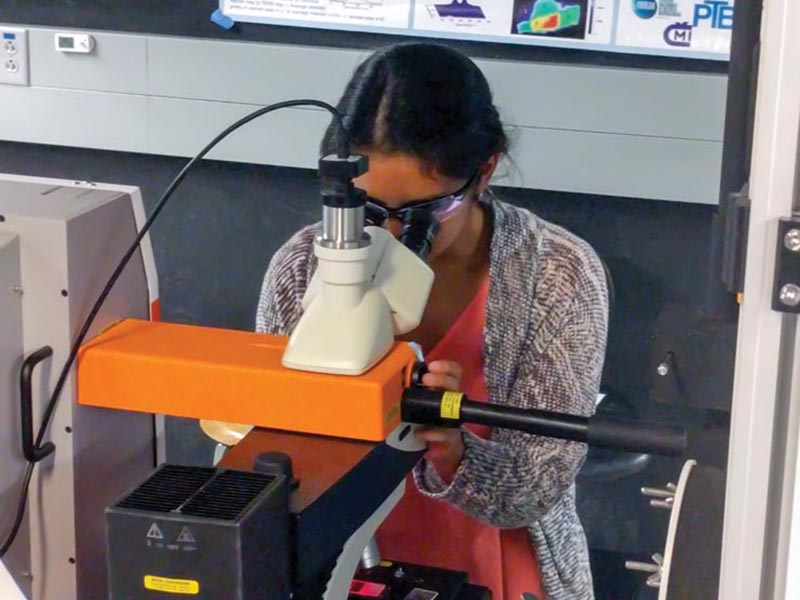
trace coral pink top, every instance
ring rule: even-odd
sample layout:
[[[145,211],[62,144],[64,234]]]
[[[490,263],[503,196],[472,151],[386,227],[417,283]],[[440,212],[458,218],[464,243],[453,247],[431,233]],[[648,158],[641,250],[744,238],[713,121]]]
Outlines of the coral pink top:
[[[378,530],[376,535],[381,554],[388,559],[468,572],[470,583],[486,586],[492,590],[494,600],[544,600],[538,563],[527,529],[498,529],[468,515],[445,501],[430,498],[418,492],[412,476],[408,476],[405,496]],[[488,286],[488,277],[479,292],[436,346],[426,357],[426,361],[449,360],[457,362],[463,367],[462,390],[470,399],[486,401],[488,395],[483,370],[482,353]],[[488,438],[490,430],[487,426],[467,425],[479,437]]]

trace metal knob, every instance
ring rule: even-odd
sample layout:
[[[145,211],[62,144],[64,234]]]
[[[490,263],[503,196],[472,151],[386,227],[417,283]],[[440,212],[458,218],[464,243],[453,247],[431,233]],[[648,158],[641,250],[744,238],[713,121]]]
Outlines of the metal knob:
[[[656,370],[658,375],[662,377],[665,377],[670,374],[674,366],[675,357],[673,351],[668,351],[662,360],[662,362],[658,365]]]
[[[800,304],[800,286],[790,283],[785,285],[780,289],[779,296],[780,302],[786,306],[794,307]]]
[[[784,246],[792,252],[800,252],[800,229],[794,228],[787,231],[784,237]]]

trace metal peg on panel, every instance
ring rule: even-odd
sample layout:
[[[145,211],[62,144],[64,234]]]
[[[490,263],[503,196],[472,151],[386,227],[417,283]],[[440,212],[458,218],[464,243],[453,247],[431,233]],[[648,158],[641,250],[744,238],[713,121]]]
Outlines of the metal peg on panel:
[[[669,499],[674,497],[675,491],[668,488],[666,489],[643,487],[640,492],[645,496],[650,498],[659,499]]]
[[[661,567],[656,564],[634,561],[626,561],[625,564],[626,569],[634,571],[644,572],[645,573],[656,574],[660,573]]]
[[[652,555],[653,563],[647,563],[636,561],[626,561],[625,565],[627,569],[632,570],[652,573],[656,573],[660,572],[663,562],[663,558],[661,554],[657,553]]]
[[[671,510],[673,507],[674,498],[668,498],[663,500],[658,499],[654,499],[650,500],[650,507],[657,508],[667,510]]]
[[[648,587],[656,588],[660,588],[661,584],[661,573],[656,573],[658,574],[654,574],[647,578],[646,583]]]
[[[626,561],[625,565],[626,569],[650,574],[647,580],[647,586],[656,588],[660,587],[661,583],[663,561],[663,557],[657,553],[652,556],[653,563],[647,563],[635,561]]]
[[[661,584],[662,577],[663,557],[661,554],[655,553],[652,557],[655,564],[658,565],[658,571],[649,576],[646,582],[647,587],[659,588]]]

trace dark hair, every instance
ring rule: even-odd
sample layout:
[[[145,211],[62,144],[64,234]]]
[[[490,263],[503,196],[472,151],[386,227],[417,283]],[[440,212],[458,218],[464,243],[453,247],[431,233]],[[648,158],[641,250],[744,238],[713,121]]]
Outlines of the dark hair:
[[[352,145],[387,153],[401,152],[413,155],[446,177],[469,178],[493,155],[505,153],[508,148],[508,140],[493,102],[490,88],[482,72],[467,56],[445,46],[429,43],[403,43],[376,51],[357,68],[337,106],[346,117]],[[323,139],[322,150],[324,154],[335,152],[338,126],[332,121]]]

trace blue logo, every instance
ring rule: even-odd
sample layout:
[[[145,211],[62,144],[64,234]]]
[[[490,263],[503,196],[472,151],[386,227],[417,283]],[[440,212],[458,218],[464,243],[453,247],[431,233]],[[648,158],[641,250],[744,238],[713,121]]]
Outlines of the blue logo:
[[[678,22],[667,27],[664,31],[663,38],[666,44],[675,47],[690,47],[691,45],[692,34],[693,28],[691,24],[687,22]]]
[[[656,15],[658,8],[658,4],[657,0],[632,0],[632,8],[634,13],[640,18],[645,19],[649,19]]]
[[[693,26],[696,28],[703,22],[709,23],[712,29],[732,30],[733,24],[733,20],[734,8],[731,1],[726,0],[703,0],[703,2],[695,5],[694,12]]]

